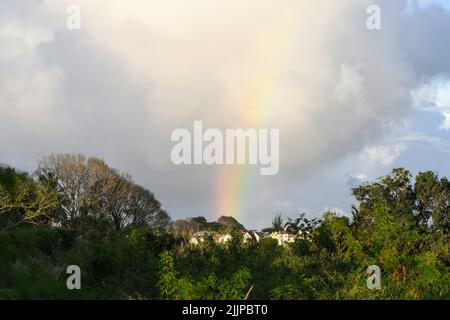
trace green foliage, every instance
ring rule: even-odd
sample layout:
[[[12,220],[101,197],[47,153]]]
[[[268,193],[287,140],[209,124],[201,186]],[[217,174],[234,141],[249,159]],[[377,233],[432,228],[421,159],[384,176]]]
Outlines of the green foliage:
[[[51,221],[52,215],[56,207],[60,204],[61,200],[59,196],[46,184],[39,184],[31,178],[25,173],[17,173],[13,168],[0,168],[0,230],[12,228],[24,223],[33,224],[47,224]]]
[[[163,299],[190,300],[200,299],[211,300],[241,300],[245,298],[251,276],[249,270],[245,268],[241,268],[228,279],[218,279],[214,273],[210,274],[196,282],[191,280],[186,277],[180,277],[174,268],[174,260],[172,256],[167,250],[160,254],[160,280],[157,285],[160,291],[160,297]]]
[[[315,227],[321,223],[321,220],[316,218],[311,219],[311,220],[306,218],[306,214],[305,213],[301,213],[298,218],[294,219],[288,218],[288,220],[285,224],[285,230],[291,233],[295,234],[300,233],[300,235],[304,237],[308,237],[315,228]]]
[[[389,175],[372,184],[366,183],[352,190],[359,204],[353,208],[353,219],[330,212],[325,212],[322,219],[308,219],[304,213],[295,219],[288,219],[285,226],[288,231],[298,235],[294,243],[280,247],[275,239],[263,238],[257,243],[243,243],[243,231],[236,219],[222,218],[217,224],[232,235],[232,240],[224,244],[217,244],[210,235],[201,246],[194,247],[188,244],[188,239],[177,232],[152,225],[132,224],[119,230],[104,220],[102,214],[91,215],[78,225],[75,219],[71,228],[48,226],[43,216],[34,223],[14,223],[24,218],[24,210],[19,205],[0,216],[3,226],[15,225],[0,232],[0,298],[73,299],[450,299],[450,252],[448,180],[430,172],[418,174],[414,182],[409,172],[403,169],[396,169]],[[24,204],[33,203],[33,191],[37,183],[25,175],[9,171],[0,176],[3,194],[13,195],[18,185],[29,185],[30,196],[23,198]],[[68,265],[79,265],[82,271],[82,290],[67,290],[66,285],[66,269]],[[380,290],[369,290],[366,285],[367,276],[366,271],[369,265],[378,265],[382,273],[382,284]],[[203,217],[193,218],[195,224],[210,225]],[[281,219],[276,220],[272,228],[280,229]]]

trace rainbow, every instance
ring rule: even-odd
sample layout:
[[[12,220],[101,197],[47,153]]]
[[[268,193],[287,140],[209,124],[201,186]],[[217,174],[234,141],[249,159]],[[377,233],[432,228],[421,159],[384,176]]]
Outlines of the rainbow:
[[[277,82],[286,65],[289,56],[292,51],[292,47],[295,41],[296,20],[292,11],[282,16],[281,27],[277,28],[264,36],[254,48],[254,56],[251,65],[247,66],[249,71],[241,86],[242,90],[238,93],[239,119],[241,120],[240,127],[244,129],[253,128],[262,129],[275,110],[271,101]],[[223,215],[232,216],[236,218],[241,217],[245,214],[245,206],[246,192],[251,186],[249,171],[249,165],[223,165],[218,173],[215,187],[216,209],[216,217]]]

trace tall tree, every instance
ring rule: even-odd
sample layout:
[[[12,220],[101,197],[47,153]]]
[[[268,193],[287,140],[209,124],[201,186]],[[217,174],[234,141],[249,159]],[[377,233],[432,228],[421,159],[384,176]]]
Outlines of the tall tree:
[[[161,208],[161,204],[155,197],[153,193],[146,189],[138,185],[134,185],[131,195],[130,200],[130,207],[127,215],[129,220],[128,223],[132,225],[149,225],[156,228],[163,228],[167,226],[170,222],[170,217],[166,211]]]
[[[305,213],[301,213],[298,218],[294,219],[290,218],[288,218],[288,220],[285,224],[285,230],[291,233],[297,234],[298,232],[302,237],[306,238],[310,237],[311,234],[314,229],[322,222],[320,219],[316,218],[310,219],[306,218],[306,214]]]
[[[36,172],[38,179],[43,183],[53,186],[57,192],[61,195],[63,200],[60,206],[60,209],[56,218],[58,223],[65,226],[73,226],[74,222],[82,215],[82,207],[86,198],[86,193],[88,188],[89,174],[86,163],[87,160],[85,156],[80,154],[52,154],[45,159],[39,162],[39,166]]]
[[[277,213],[273,219],[272,222],[272,229],[275,231],[282,231],[284,229],[283,226],[284,222],[282,217],[280,213]]]
[[[150,191],[135,184],[130,176],[126,173],[121,173],[117,170],[109,167],[103,160],[94,157],[88,158],[82,155],[61,154],[63,155],[51,155],[41,162],[36,173],[40,180],[54,187],[61,194],[63,201],[60,207],[59,223],[69,227],[76,227],[88,217],[94,217],[108,221],[117,231],[129,225],[149,225],[155,227],[160,227],[167,224],[170,220],[169,214],[161,209],[161,205]]]
[[[367,183],[352,189],[352,193],[359,202],[358,214],[354,218],[357,225],[371,224],[374,218],[372,214],[376,208],[385,208],[395,216],[399,223],[406,224],[415,224],[414,214],[415,194],[411,182],[411,172],[402,168],[398,168],[393,170],[391,174],[384,177],[379,178],[378,181],[372,184]]]
[[[440,180],[437,174],[430,171],[418,173],[415,183],[416,204],[415,208],[416,218],[419,225],[425,228],[431,227],[433,229],[438,229],[447,232],[450,230],[450,183],[445,177]]]

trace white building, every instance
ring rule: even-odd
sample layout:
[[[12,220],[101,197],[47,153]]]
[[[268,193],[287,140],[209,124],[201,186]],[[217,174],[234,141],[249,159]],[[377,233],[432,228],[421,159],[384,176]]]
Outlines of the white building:
[[[245,232],[243,237],[243,241],[245,244],[250,243],[254,241],[257,243],[259,243],[261,236],[258,232],[254,231],[247,231],[249,232]]]
[[[282,232],[274,232],[270,234],[270,238],[277,240],[279,246],[280,245],[284,245],[286,244],[295,242],[296,236],[295,234],[292,234],[285,231],[280,231]]]
[[[254,231],[248,231],[243,234],[243,243],[248,244],[254,242],[259,243],[262,238],[269,238],[277,240],[278,245],[285,245],[289,243],[294,243],[298,235],[286,232],[286,231],[275,232],[265,235],[261,233]],[[206,231],[201,231],[194,234],[189,240],[189,244],[196,246],[203,244],[206,238],[211,235],[217,244],[224,245],[230,242],[233,238],[231,234],[227,233],[228,234],[213,233]]]
[[[219,244],[225,244],[230,241],[232,240],[232,236],[229,234],[223,234],[225,235],[221,235],[217,238],[216,242]]]
[[[201,232],[196,232],[189,240],[189,244],[197,246],[198,245],[202,244],[205,240],[205,238],[208,234],[208,232],[204,231],[199,231]]]
[[[200,237],[198,237],[192,236],[189,240],[189,244],[196,246],[199,245],[204,242],[204,239]]]

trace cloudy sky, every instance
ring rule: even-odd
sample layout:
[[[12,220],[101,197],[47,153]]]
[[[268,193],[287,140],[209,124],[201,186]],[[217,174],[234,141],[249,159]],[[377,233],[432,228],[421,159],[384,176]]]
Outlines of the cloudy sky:
[[[311,216],[319,216],[326,209],[348,214],[352,203],[350,188],[363,181],[371,181],[402,165],[412,171],[436,170],[443,176],[450,176],[450,0],[432,1],[318,0],[312,1],[244,0],[128,0],[0,0],[0,161],[28,171],[36,169],[36,161],[51,153],[82,153],[103,158],[112,166],[129,172],[137,182],[151,189],[174,218],[202,215],[212,220],[221,215],[233,215],[248,227],[259,228],[269,225],[276,211],[290,217],[304,210]],[[172,131],[178,128],[192,129],[194,120],[201,120],[207,128],[280,128],[280,170],[276,176],[260,176],[258,167],[218,166],[175,166],[170,159]],[[381,8],[381,30],[368,30],[366,8],[374,3]],[[81,9],[81,30],[69,30],[67,8],[74,3]]]

